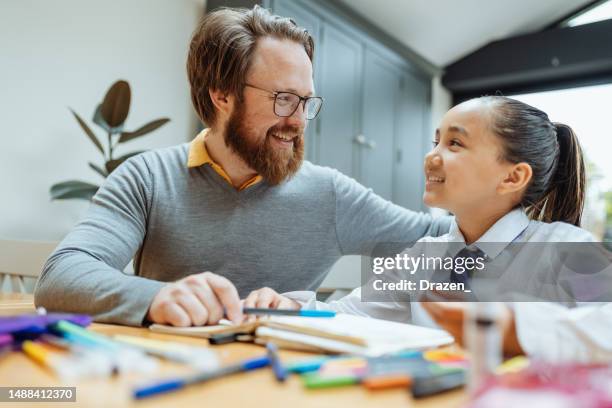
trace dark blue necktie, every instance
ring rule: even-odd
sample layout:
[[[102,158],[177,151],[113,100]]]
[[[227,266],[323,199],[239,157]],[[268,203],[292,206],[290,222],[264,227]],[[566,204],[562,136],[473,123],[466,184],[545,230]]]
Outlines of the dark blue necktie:
[[[463,263],[463,271],[458,271],[456,267],[450,273],[450,279],[451,283],[463,283],[465,288],[466,289],[470,289],[469,281],[473,274],[473,267],[469,269],[465,266],[465,260],[469,259],[473,259],[475,264],[477,258],[484,258],[484,253],[480,249],[476,248],[470,248],[466,247],[457,253],[454,259],[455,260],[458,258],[464,258]],[[455,266],[455,262],[453,265]]]

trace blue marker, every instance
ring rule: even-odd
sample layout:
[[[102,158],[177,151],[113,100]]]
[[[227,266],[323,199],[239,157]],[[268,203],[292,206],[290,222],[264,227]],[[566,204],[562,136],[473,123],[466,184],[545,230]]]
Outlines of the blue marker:
[[[267,366],[270,362],[269,358],[266,356],[244,361],[240,363],[226,366],[216,370],[207,371],[194,375],[178,379],[166,380],[136,388],[133,392],[134,399],[142,399],[162,393],[178,390],[193,384],[207,381],[236,373],[249,371]]]
[[[244,314],[262,315],[285,315],[290,316],[313,317],[335,317],[337,312],[325,310],[310,310],[306,309],[298,310],[278,309],[257,308],[244,308],[243,311]]]
[[[274,343],[268,342],[266,345],[269,360],[273,370],[276,378],[278,382],[284,382],[287,377],[287,371],[282,364],[278,355],[278,348]]]
[[[334,356],[324,357],[312,358],[304,360],[297,361],[287,364],[286,369],[290,372],[300,374],[302,374],[319,370],[324,364],[334,358],[339,358]]]

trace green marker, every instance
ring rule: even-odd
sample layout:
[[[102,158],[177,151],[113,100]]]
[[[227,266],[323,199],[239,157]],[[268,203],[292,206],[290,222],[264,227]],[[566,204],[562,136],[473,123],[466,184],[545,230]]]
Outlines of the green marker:
[[[360,381],[360,377],[353,375],[333,376],[327,377],[316,374],[309,374],[302,377],[306,388],[312,389],[327,388],[339,387],[358,384]]]

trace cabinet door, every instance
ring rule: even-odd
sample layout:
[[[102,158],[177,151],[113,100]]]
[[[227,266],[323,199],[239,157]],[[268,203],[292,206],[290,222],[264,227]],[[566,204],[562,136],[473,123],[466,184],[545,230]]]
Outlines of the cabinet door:
[[[397,126],[397,104],[399,97],[401,74],[396,65],[374,51],[368,49],[365,53],[363,92],[362,126],[365,143],[360,145],[361,164],[360,169],[360,179],[364,185],[371,188],[379,195],[389,200],[393,199],[394,142]]]
[[[324,98],[324,104],[318,120],[319,135],[317,155],[319,164],[335,168],[347,175],[357,177],[356,147],[353,141],[359,132],[360,92],[360,82],[362,58],[362,48],[361,44],[330,24],[324,23],[322,29],[322,39],[318,62],[321,69],[321,77],[319,92]]]
[[[320,80],[320,68],[318,65],[320,50],[320,31],[321,27],[320,22],[320,18],[315,14],[306,9],[301,4],[296,4],[286,1],[275,0],[271,2],[271,8],[275,14],[292,19],[299,26],[304,28],[312,35],[315,45],[315,51],[313,69],[315,88],[315,93],[319,94],[320,92],[317,85]],[[316,131],[317,119],[307,124],[305,136],[306,159],[314,163],[318,163],[317,150],[317,138]]]
[[[394,184],[394,202],[407,208],[415,210],[424,209],[422,198],[424,187],[424,172],[423,168],[424,156],[431,146],[428,142],[434,139],[429,124],[429,84],[426,80],[407,73],[402,78],[402,84],[399,97],[397,117],[398,117],[398,131],[396,137],[396,156]]]

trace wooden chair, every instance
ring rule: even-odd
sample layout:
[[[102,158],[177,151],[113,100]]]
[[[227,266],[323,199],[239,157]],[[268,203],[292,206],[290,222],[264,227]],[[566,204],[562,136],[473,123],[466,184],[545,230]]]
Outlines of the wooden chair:
[[[40,274],[46,260],[57,246],[57,242],[32,241],[10,240],[0,239],[0,292],[32,293],[36,280]]]

